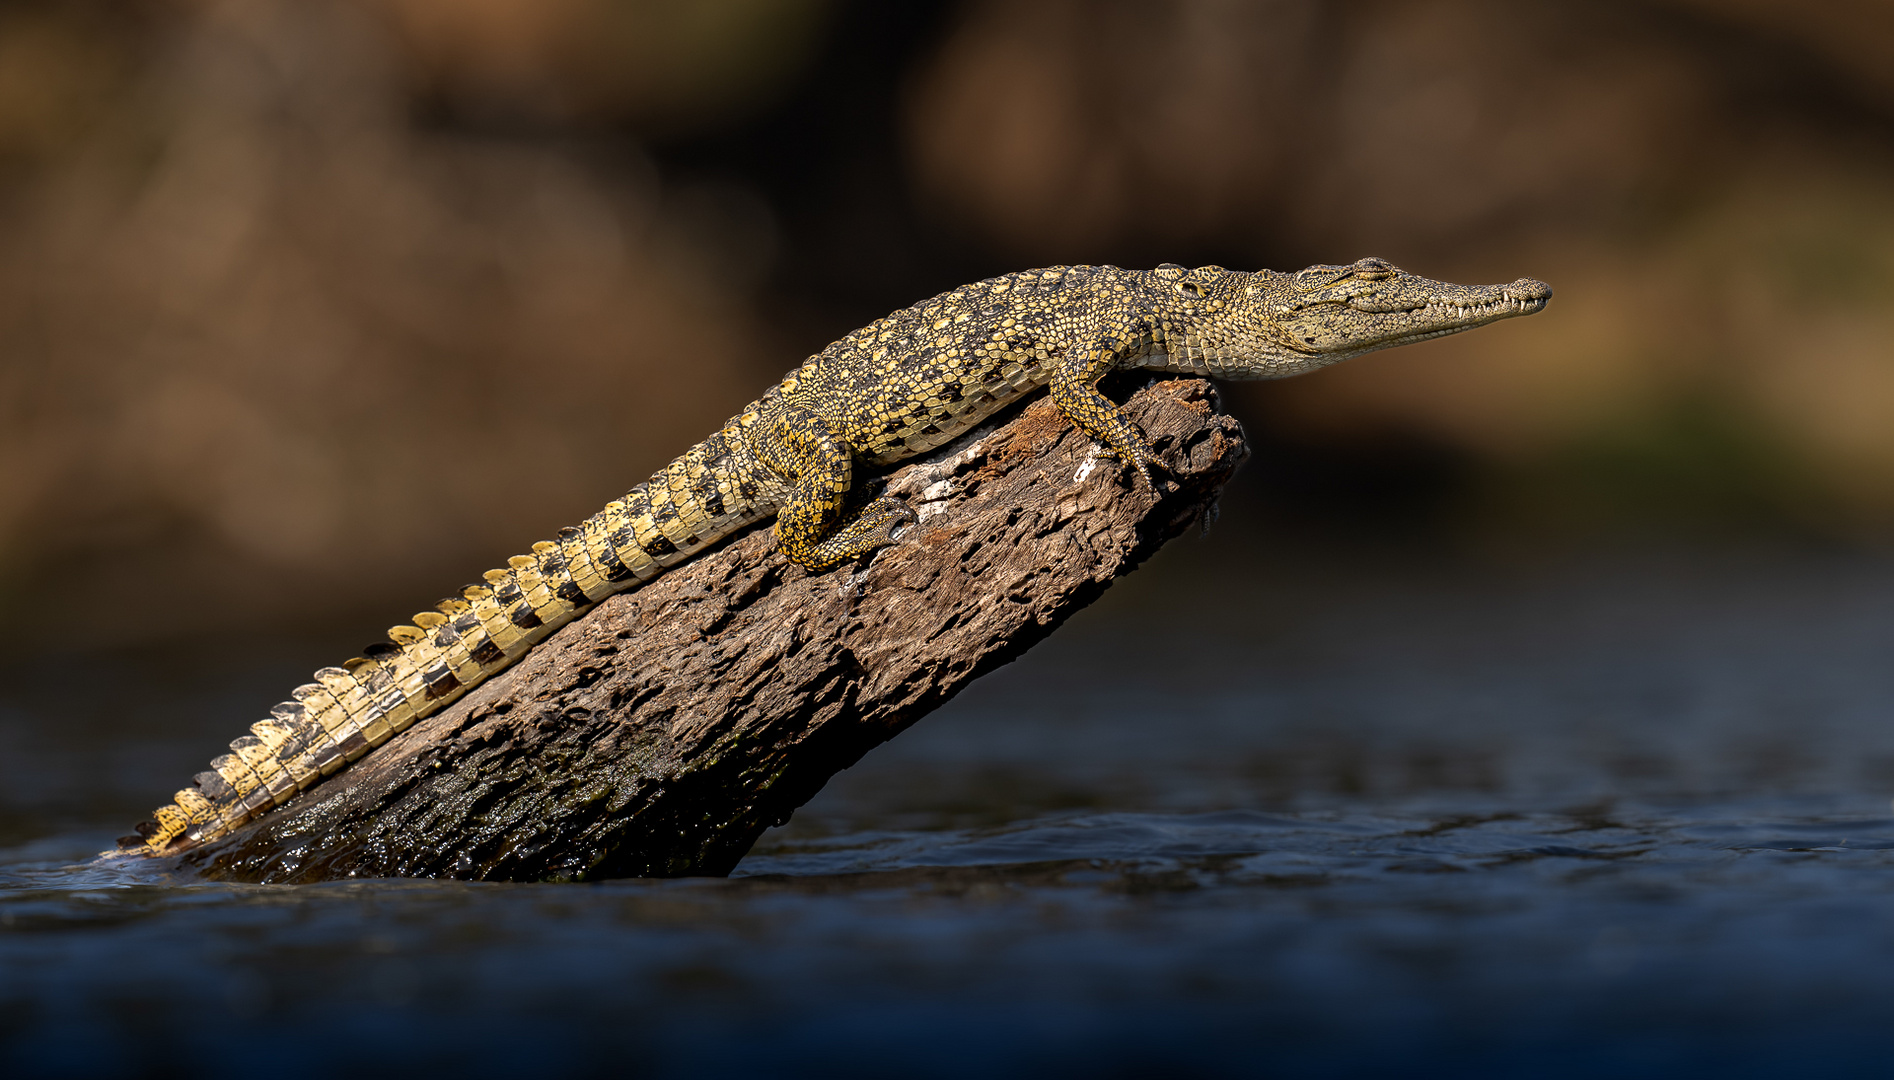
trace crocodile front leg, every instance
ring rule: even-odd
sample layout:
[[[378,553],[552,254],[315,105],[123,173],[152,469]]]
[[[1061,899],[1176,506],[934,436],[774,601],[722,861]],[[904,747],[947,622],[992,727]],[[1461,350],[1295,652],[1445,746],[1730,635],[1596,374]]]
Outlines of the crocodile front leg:
[[[1049,381],[1050,396],[1061,411],[1077,428],[1108,448],[1120,461],[1135,468],[1146,483],[1154,487],[1152,453],[1141,432],[1122,410],[1096,389],[1097,380],[1119,365],[1130,349],[1126,337],[1111,336],[1104,339],[1091,348],[1070,350],[1054,370]]]
[[[771,467],[792,480],[795,487],[781,506],[772,532],[786,557],[816,573],[892,543],[896,527],[916,520],[916,516],[900,499],[877,498],[843,519],[842,512],[852,485],[853,454],[848,446],[835,437],[821,417],[804,409],[788,412],[771,431]]]

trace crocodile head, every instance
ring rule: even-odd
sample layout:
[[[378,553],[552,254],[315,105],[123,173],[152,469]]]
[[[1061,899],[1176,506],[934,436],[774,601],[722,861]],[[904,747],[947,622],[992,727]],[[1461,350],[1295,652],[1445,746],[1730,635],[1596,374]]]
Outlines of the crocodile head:
[[[1552,294],[1548,285],[1528,278],[1505,284],[1468,286],[1431,280],[1402,271],[1379,258],[1366,258],[1347,266],[1318,265],[1293,273],[1266,271],[1243,273],[1208,267],[1188,271],[1167,266],[1152,273],[1166,288],[1167,314],[1183,315],[1188,350],[1208,371],[1226,377],[1258,379],[1284,377],[1328,365],[1364,353],[1456,333],[1543,309]]]

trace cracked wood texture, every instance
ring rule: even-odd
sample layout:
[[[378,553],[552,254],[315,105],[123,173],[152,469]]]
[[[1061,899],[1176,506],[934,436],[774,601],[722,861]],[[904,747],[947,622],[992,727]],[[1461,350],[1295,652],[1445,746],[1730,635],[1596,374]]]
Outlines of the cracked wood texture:
[[[1153,381],[1132,395],[1125,411],[1143,430],[1168,476],[1154,492],[1076,430],[1044,395],[1013,416],[891,473],[886,492],[905,498],[922,519],[871,559],[812,575],[780,556],[766,527],[755,529],[630,593],[609,598],[451,707],[417,724],[351,767],[232,835],[178,855],[179,865],[219,879],[287,883],[354,877],[432,877],[511,881],[726,874],[768,827],[785,821],[838,771],[942,704],[982,674],[1016,658],[1206,512],[1247,451],[1238,423],[1221,411],[1214,387],[1201,379]]]

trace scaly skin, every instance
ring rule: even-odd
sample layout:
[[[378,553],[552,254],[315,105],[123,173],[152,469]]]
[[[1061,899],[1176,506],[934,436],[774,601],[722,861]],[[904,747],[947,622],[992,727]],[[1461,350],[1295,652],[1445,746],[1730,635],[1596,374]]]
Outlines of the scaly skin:
[[[602,511],[413,619],[338,668],[325,668],[283,703],[121,844],[123,850],[156,855],[220,837],[339,770],[516,660],[542,639],[612,593],[630,589],[773,513],[775,536],[786,557],[816,572],[890,544],[894,530],[914,517],[900,501],[881,497],[845,513],[857,465],[883,466],[936,448],[1042,386],[1070,420],[1151,483],[1154,463],[1139,431],[1094,385],[1108,371],[1136,367],[1241,379],[1285,377],[1379,349],[1458,332],[1543,308],[1551,290],[1527,278],[1508,285],[1459,286],[1409,275],[1376,258],[1347,266],[1315,266],[1293,274],[1163,266],[1149,272],[1077,265],[1010,274],[944,293],[857,330],[815,355],[714,434]]]

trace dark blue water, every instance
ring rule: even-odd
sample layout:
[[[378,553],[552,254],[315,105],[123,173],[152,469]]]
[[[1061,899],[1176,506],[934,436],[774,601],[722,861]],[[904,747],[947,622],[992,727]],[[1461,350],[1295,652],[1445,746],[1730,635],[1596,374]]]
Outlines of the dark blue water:
[[[1364,553],[1240,552],[1214,538],[1135,578],[1040,649],[846,772],[726,879],[554,886],[362,881],[293,888],[211,885],[83,863],[310,663],[289,645],[228,670],[176,667],[162,657],[72,658],[17,670],[0,702],[1,805],[0,1066],[9,1076],[315,1074],[452,1070],[481,1075],[572,1068],[651,1076],[1253,1076],[1879,1075],[1894,1005],[1894,565],[1873,558],[1802,551],[1644,550],[1525,563]]]

